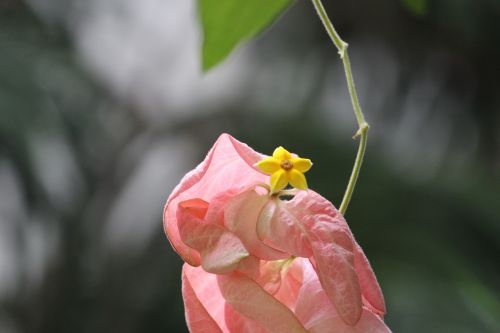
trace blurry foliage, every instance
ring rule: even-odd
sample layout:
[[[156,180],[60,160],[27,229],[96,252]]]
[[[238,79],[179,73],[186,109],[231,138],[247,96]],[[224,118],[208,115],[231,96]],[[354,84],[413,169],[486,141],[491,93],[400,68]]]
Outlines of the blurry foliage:
[[[12,166],[25,204],[24,211],[14,222],[15,232],[16,283],[9,293],[0,295],[0,332],[14,332],[185,332],[180,286],[180,260],[170,247],[161,229],[161,204],[157,213],[157,232],[139,249],[120,243],[118,249],[109,249],[105,236],[111,208],[132,178],[150,146],[185,136],[195,143],[197,159],[201,160],[219,133],[226,131],[264,153],[269,153],[279,144],[311,158],[316,163],[308,175],[309,185],[334,202],[339,203],[352,166],[356,145],[350,138],[332,140],[332,129],[317,110],[314,97],[326,87],[324,77],[328,63],[339,59],[308,4],[298,5],[257,44],[259,55],[277,69],[270,56],[274,51],[280,63],[292,58],[287,71],[293,72],[306,45],[320,50],[326,54],[306,103],[284,107],[264,105],[260,111],[248,102],[255,92],[249,92],[236,103],[223,105],[218,112],[163,124],[145,124],[136,108],[112,95],[107,88],[88,76],[76,59],[72,42],[63,27],[45,24],[21,1],[10,0],[0,3],[0,161]],[[466,128],[471,118],[478,129],[478,141],[472,165],[460,167],[445,160],[433,177],[418,179],[391,167],[396,161],[386,159],[388,147],[369,141],[367,157],[347,218],[355,235],[371,260],[387,299],[388,309],[387,321],[394,332],[459,333],[500,332],[500,302],[500,176],[499,171],[500,131],[498,67],[496,63],[500,55],[500,10],[496,1],[434,1],[424,18],[417,20],[401,15],[399,6],[390,6],[387,1],[368,1],[329,5],[347,42],[360,35],[381,36],[395,47],[405,66],[396,91],[383,104],[385,119],[370,114],[370,101],[363,101],[374,132],[401,112],[405,94],[422,69],[422,59],[431,51],[438,55],[437,67],[451,69],[443,88],[461,104],[466,96],[470,101],[469,118],[455,117]],[[75,165],[70,175],[57,174],[55,179],[66,179],[62,194],[44,181],[38,160],[48,152],[39,147],[47,138],[65,148]],[[32,278],[30,250],[38,243],[31,236],[33,228],[49,235],[52,256],[42,262],[44,268],[37,281]],[[302,76],[281,84],[296,85]],[[159,183],[167,196],[172,188]],[[364,8],[362,17],[356,22],[360,8]],[[353,63],[354,72],[361,64]],[[460,145],[460,131],[455,138]],[[356,42],[351,48],[356,54]]]
[[[174,254],[168,255],[168,245],[160,227],[151,247],[165,255],[156,255],[147,261],[141,253],[131,259],[118,259],[104,252],[100,243],[106,226],[104,221],[118,192],[124,187],[131,170],[115,175],[120,166],[119,156],[123,155],[127,146],[141,131],[141,122],[136,119],[133,110],[123,108],[87,77],[74,62],[72,49],[60,30],[47,29],[21,2],[13,1],[0,10],[0,159],[9,161],[21,182],[21,191],[28,206],[25,218],[16,222],[17,246],[16,261],[20,269],[16,276],[20,284],[7,299],[0,299],[0,332],[107,332],[111,331],[136,332],[160,330],[168,331],[175,320],[182,323],[182,307],[170,308],[171,300],[180,300],[179,277],[171,272],[180,270],[180,262]],[[34,160],[36,143],[46,138],[53,138],[68,148],[77,163],[77,172],[66,187],[64,196],[73,199],[67,203],[64,197],[54,197],[42,180]],[[55,246],[56,256],[46,261],[42,281],[31,281],[28,249],[37,244],[29,232],[36,227],[49,231],[56,230],[54,244],[47,244],[42,248]],[[137,162],[127,166],[133,171]]]
[[[423,15],[427,12],[428,8],[428,0],[401,0],[403,3],[409,10],[418,15]]]

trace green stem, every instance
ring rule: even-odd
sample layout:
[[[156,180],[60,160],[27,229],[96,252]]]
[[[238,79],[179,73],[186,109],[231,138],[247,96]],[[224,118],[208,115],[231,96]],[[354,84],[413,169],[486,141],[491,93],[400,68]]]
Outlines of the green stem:
[[[341,204],[339,209],[340,213],[344,215],[351,199],[361,168],[366,148],[367,138],[367,134],[369,126],[364,117],[359,101],[353,78],[350,62],[347,50],[348,44],[346,43],[340,38],[326,12],[321,0],[312,0],[315,8],[326,30],[337,49],[342,60],[346,77],[349,92],[356,119],[358,124],[358,130],[354,136],[354,138],[360,137],[359,147],[351,175]]]

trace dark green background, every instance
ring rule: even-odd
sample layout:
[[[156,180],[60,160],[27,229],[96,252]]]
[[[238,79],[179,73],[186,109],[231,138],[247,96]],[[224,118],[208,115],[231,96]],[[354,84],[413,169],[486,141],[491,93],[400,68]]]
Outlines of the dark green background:
[[[351,139],[355,126],[338,58],[308,1],[299,1],[265,34],[236,52],[217,72],[238,59],[249,69],[236,76],[243,84],[231,98],[213,97],[212,102],[186,108],[152,99],[149,105],[136,102],[134,86],[123,92],[86,65],[77,41],[79,15],[93,15],[80,1],[51,1],[50,12],[17,0],[3,0],[0,4],[0,244],[4,261],[0,268],[0,332],[185,332],[180,285],[180,261],[164,236],[161,222],[162,204],[183,173],[196,166],[221,132],[227,132],[268,155],[279,144],[315,162],[308,176],[309,185],[338,205],[347,181],[357,146]],[[366,161],[347,215],[351,228],[374,266],[385,295],[388,309],[387,322],[395,333],[500,332],[500,64],[500,2],[496,0],[433,0],[422,14],[413,13],[397,0],[328,1],[326,6],[344,40],[349,42],[353,68],[366,118],[371,125]],[[155,79],[175,85],[178,77],[166,75]],[[205,92],[193,87],[190,97],[195,100]],[[125,38],[118,58],[128,57]],[[163,177],[163,161],[173,170]],[[144,50],[142,62],[153,61]],[[224,90],[225,81],[212,80]],[[142,216],[154,222],[145,225]],[[150,7],[159,2],[145,1]],[[180,30],[176,38],[185,38]]]

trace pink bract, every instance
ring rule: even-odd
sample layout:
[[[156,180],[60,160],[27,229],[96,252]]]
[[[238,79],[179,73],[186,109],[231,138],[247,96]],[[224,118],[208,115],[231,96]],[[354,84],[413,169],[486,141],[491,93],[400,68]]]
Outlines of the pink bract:
[[[252,167],[255,163],[265,157],[227,134],[223,134],[200,165],[185,176],[170,196],[164,209],[164,229],[173,247],[186,262],[183,269],[183,295],[188,326],[191,333],[216,332],[246,333],[325,332],[390,332],[383,320],[385,305],[382,293],[372,269],[360,246],[356,242],[344,218],[330,202],[312,190],[297,192],[291,200],[283,200],[277,195],[270,195],[266,189],[269,178]]]
[[[227,134],[222,134],[207,155],[205,159],[197,168],[186,174],[170,195],[164,209],[164,229],[173,247],[185,261],[193,265],[199,265],[200,261],[199,254],[194,251],[183,243],[180,239],[176,216],[178,203],[182,201],[194,198],[199,198],[208,202],[216,195],[235,187],[240,187],[257,182],[265,182],[267,177],[253,168],[253,164],[260,160],[263,156]]]

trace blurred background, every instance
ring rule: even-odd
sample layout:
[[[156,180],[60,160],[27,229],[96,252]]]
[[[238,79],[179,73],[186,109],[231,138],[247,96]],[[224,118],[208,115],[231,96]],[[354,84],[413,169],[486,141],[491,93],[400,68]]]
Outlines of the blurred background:
[[[316,163],[308,175],[309,186],[339,205],[358,146],[351,138],[356,127],[339,58],[308,1],[298,1],[272,28],[252,42],[238,49],[225,63],[204,76],[200,69],[200,33],[194,0],[0,0],[0,333],[62,332],[186,332],[180,288],[181,261],[169,245],[162,228],[162,208],[167,197],[183,175],[199,163],[220,133],[227,132],[267,155],[280,144]],[[384,291],[388,308],[387,322],[394,332],[500,332],[500,1],[496,0],[374,0],[325,2],[341,36],[349,43],[354,74],[367,120],[371,125],[366,161],[346,218],[371,261]]]

